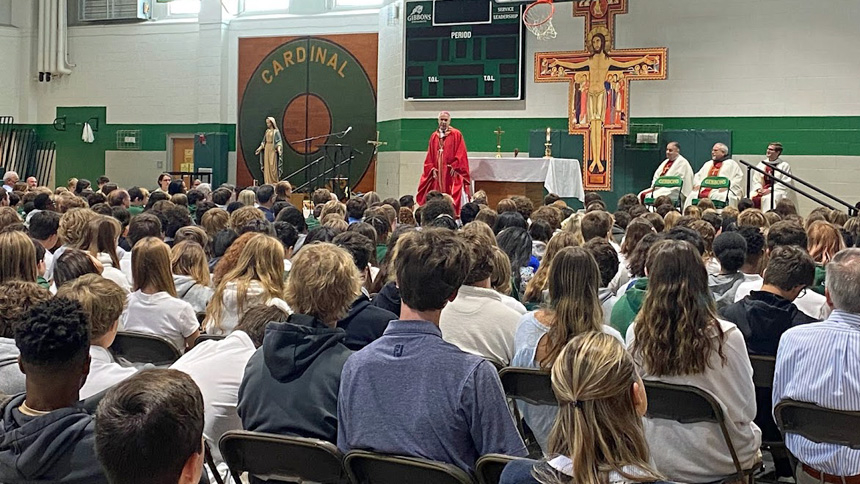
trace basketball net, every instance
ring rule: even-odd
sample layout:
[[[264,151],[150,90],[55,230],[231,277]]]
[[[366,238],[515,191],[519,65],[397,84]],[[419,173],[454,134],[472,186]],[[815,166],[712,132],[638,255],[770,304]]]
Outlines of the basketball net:
[[[557,33],[552,24],[552,19],[554,12],[554,6],[551,0],[538,0],[527,7],[523,15],[524,23],[528,30],[534,34],[538,40],[548,40],[556,37]]]

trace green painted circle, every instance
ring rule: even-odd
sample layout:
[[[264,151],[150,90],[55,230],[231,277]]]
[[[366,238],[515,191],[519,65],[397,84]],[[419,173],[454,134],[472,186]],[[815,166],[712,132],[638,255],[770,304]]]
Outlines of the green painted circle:
[[[285,118],[287,107],[293,99],[309,94],[321,99],[329,111],[333,131],[342,131],[352,125],[352,129],[344,138],[329,137],[327,143],[349,145],[356,151],[348,173],[350,185],[354,187],[367,169],[372,159],[373,149],[366,141],[376,139],[376,96],[368,74],[351,53],[333,41],[312,37],[305,37],[285,43],[271,51],[256,68],[245,89],[238,116],[238,149],[242,151],[246,165],[253,178],[263,181],[258,155],[253,154],[265,134],[265,117],[271,116],[280,122],[290,122]],[[287,148],[287,144],[295,139],[284,139],[282,176],[286,176],[318,158],[320,153],[304,155]],[[288,180],[296,187],[306,182],[304,172]],[[304,129],[306,119],[294,120]],[[345,165],[338,169],[343,174],[347,174]],[[278,126],[283,136],[285,127]]]

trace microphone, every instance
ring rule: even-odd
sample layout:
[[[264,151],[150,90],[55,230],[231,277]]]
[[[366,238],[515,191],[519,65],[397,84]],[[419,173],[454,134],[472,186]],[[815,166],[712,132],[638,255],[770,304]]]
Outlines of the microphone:
[[[345,135],[349,133],[352,129],[352,126],[349,126],[343,133],[343,135]]]

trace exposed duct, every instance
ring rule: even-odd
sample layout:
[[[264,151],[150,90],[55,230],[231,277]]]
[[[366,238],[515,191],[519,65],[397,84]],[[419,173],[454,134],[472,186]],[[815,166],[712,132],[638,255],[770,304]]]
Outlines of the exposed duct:
[[[38,7],[37,60],[38,82],[50,82],[54,76],[70,75],[73,66],[68,63],[68,25],[67,0],[39,0]]]

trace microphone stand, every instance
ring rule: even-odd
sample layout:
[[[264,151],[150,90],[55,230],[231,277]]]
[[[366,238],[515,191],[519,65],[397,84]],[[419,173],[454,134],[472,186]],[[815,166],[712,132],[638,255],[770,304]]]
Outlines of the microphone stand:
[[[292,145],[304,143],[305,166],[285,178],[288,179],[304,170],[305,182],[302,186],[308,185],[308,189],[311,189],[310,185],[309,168],[320,161],[325,159],[325,155],[324,155],[310,163],[307,163],[307,157],[310,151],[310,146],[313,141],[334,136],[342,138],[351,130],[351,126],[342,131],[329,133],[321,135],[306,138],[289,142],[288,144]]]

